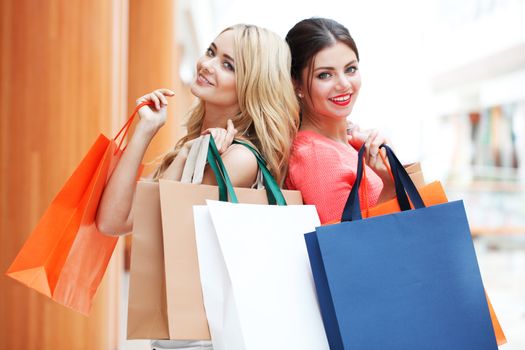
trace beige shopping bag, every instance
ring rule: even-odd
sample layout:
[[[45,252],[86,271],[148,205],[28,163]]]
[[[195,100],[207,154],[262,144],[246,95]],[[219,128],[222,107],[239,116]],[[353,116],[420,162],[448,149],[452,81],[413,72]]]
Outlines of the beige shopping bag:
[[[404,165],[403,166],[407,172],[413,182],[418,189],[424,186],[425,186],[425,182],[420,163],[418,162],[414,162],[416,163],[412,163]]]
[[[127,339],[169,339],[164,270],[164,257],[162,237],[162,228],[159,193],[159,186],[158,182],[139,181],[137,185],[134,202],[134,222],[131,251],[131,260],[129,289]]]
[[[158,182],[148,181],[138,181],[134,201],[134,222],[132,239],[128,311],[127,339],[171,339],[168,324],[164,263],[164,257],[159,188]],[[183,171],[183,181],[192,181],[194,171],[203,171],[199,169],[195,170],[201,144],[201,139],[194,142]],[[183,338],[191,337],[192,331]]]

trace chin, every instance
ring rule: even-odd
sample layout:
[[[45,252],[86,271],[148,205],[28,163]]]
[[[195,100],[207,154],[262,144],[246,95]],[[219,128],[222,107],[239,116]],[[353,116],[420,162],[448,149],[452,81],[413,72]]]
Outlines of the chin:
[[[195,97],[202,98],[202,94],[200,90],[198,84],[197,86],[196,82],[193,82],[193,83],[190,88],[190,91]]]
[[[353,109],[353,105],[351,105],[349,106],[343,110],[341,111],[340,112],[341,115],[345,115],[343,116],[346,117],[351,114],[351,113]]]
[[[352,109],[347,109],[341,110],[341,109],[339,110],[333,110],[329,112],[329,115],[332,115],[334,118],[339,119],[345,118],[350,114],[351,110]]]

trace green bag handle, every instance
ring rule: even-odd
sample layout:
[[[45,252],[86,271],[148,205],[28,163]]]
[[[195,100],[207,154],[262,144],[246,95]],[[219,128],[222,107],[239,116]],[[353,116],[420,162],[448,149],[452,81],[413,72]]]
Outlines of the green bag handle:
[[[224,180],[224,178],[212,152],[209,146],[208,148],[208,163],[215,176],[215,180],[217,180],[217,185],[219,188],[219,200],[222,202],[228,202],[228,189]],[[211,142],[213,141],[213,137],[210,136],[210,145],[211,147]],[[212,143],[215,145],[215,142]]]
[[[212,135],[210,135],[208,151],[207,158],[209,164],[214,174],[219,188],[219,201],[228,201],[228,195],[232,203],[238,203],[238,200],[234,191],[233,186],[229,177],[226,171],[224,164],[216,146],[214,139]]]
[[[227,201],[228,195],[231,203],[239,203],[230,179],[212,136],[210,134],[210,139],[208,153],[208,161],[216,177],[219,188],[219,200],[223,201]],[[287,205],[286,201],[278,184],[266,166],[265,160],[255,148],[247,143],[235,140],[233,143],[240,144],[246,147],[255,155],[258,165],[261,170],[268,200],[269,205]]]
[[[254,147],[247,143],[242,141],[234,140],[233,143],[240,144],[248,148],[255,156],[257,160],[258,165],[261,170],[263,178],[263,182],[266,189],[269,204],[276,205],[287,205],[286,201],[279,185],[267,167],[266,162],[260,153]]]

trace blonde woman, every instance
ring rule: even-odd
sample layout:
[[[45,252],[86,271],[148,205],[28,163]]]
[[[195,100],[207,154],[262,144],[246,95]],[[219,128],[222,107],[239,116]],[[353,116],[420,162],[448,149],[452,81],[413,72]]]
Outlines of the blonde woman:
[[[256,180],[258,168],[255,156],[244,146],[231,143],[234,137],[248,141],[258,149],[266,160],[268,167],[280,184],[284,181],[290,146],[298,126],[298,105],[289,73],[291,60],[288,46],[277,34],[256,26],[239,24],[225,29],[216,37],[196,64],[196,78],[190,90],[198,99],[197,105],[190,111],[186,126],[189,133],[176,143],[175,148],[165,156],[160,166],[153,175],[153,179],[166,178],[180,180],[191,142],[204,133],[211,133],[215,140],[234,187],[251,187]],[[168,98],[175,94],[168,89],[158,89],[139,98],[136,102],[153,101],[154,107],[144,106],[139,111],[140,119],[132,136],[104,191],[97,214],[97,226],[104,234],[119,235],[132,231],[133,218],[132,205],[135,189],[137,172],[149,143],[165,122]],[[154,348],[175,349],[212,349],[209,341],[184,342],[174,341],[153,341]],[[203,184],[217,184],[210,169],[205,169]]]

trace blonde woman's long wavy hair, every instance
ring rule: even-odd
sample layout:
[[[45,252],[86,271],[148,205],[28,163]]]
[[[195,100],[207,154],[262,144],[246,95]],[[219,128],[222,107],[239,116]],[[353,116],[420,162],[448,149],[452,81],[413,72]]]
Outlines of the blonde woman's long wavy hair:
[[[278,182],[282,184],[286,174],[292,141],[297,131],[299,123],[299,106],[295,95],[290,73],[291,58],[288,46],[278,35],[266,29],[253,25],[237,24],[222,31],[234,30],[235,50],[234,54],[237,95],[240,112],[235,116],[231,116],[238,133],[236,138],[246,140],[255,146],[261,153],[267,162],[267,166]],[[154,176],[157,180],[171,163],[184,144],[188,141],[200,136],[205,112],[205,103],[199,99],[196,105],[189,112],[186,124],[187,134],[178,141],[173,151],[167,154],[162,161]]]

